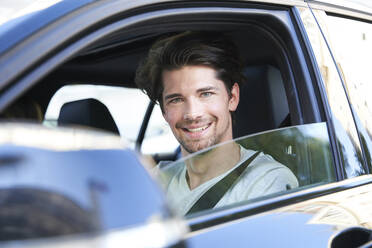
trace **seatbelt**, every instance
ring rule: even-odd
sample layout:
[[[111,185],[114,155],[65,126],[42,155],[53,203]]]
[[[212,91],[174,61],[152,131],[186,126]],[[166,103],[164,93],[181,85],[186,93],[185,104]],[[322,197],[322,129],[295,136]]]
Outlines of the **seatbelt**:
[[[194,204],[186,214],[190,214],[204,210],[208,209],[212,209],[236,181],[243,172],[247,167],[258,155],[261,151],[258,151],[247,160],[229,173],[223,178],[202,195]]]

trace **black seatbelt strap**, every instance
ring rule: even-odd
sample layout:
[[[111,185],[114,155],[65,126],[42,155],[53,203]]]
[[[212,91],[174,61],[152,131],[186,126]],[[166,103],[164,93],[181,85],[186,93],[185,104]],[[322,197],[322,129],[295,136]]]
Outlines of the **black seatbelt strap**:
[[[191,214],[200,211],[208,209],[212,209],[230,188],[248,166],[258,155],[261,151],[258,151],[247,160],[243,163],[234,169],[202,195],[194,204],[186,214]]]

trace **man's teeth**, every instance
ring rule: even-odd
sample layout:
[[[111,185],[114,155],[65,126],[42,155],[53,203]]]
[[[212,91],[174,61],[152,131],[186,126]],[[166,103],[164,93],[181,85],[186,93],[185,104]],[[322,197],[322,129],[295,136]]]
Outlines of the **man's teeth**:
[[[206,125],[206,126],[198,128],[191,129],[187,129],[187,131],[192,132],[197,132],[205,130],[207,127],[208,129],[208,125]]]

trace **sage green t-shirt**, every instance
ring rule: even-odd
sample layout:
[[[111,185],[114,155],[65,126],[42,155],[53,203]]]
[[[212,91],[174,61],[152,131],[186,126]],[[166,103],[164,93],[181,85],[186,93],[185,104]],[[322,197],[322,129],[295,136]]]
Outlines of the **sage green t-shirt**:
[[[274,193],[287,190],[289,188],[294,188],[298,187],[298,182],[295,176],[287,167],[276,161],[272,157],[261,152],[249,165],[238,179],[214,207],[216,208]],[[241,146],[241,159],[235,166],[228,171],[200,185],[191,191],[186,179],[186,167],[184,162],[180,162],[162,167],[158,165],[158,172],[159,178],[165,189],[168,198],[177,213],[185,215],[198,199],[210,188],[225,176],[231,171],[251,157],[256,151],[246,149]]]

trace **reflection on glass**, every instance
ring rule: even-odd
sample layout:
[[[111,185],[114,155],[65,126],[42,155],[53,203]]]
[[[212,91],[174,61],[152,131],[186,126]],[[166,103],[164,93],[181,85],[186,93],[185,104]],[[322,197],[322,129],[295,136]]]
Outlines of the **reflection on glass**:
[[[280,129],[260,133],[239,138],[226,143],[217,145],[189,156],[170,164],[159,164],[156,170],[157,175],[166,192],[170,202],[178,213],[184,215],[207,209],[222,207],[276,193],[284,193],[288,190],[307,185],[335,181],[334,168],[330,151],[327,128],[325,123],[311,124]],[[196,185],[189,175],[198,171],[202,171],[212,165],[216,172],[214,177],[206,178]]]
[[[327,46],[311,13],[307,8],[299,8],[302,20],[304,24],[318,64],[323,79],[328,101],[330,105],[332,113],[333,127],[334,125],[337,140],[337,144],[339,148],[342,161],[345,168],[346,177],[353,177],[365,174],[365,170],[363,166],[361,149],[358,135],[348,101],[339,75]],[[319,23],[323,22],[322,18],[318,18]],[[316,13],[321,11],[313,10]]]
[[[104,134],[71,129],[52,129],[33,124],[11,125],[3,124],[0,128],[0,134],[7,134],[0,137],[0,224],[0,240],[11,240],[52,237],[70,234],[77,234],[95,232],[105,232],[109,230],[137,226],[151,220],[160,220],[164,217],[168,217],[168,211],[164,207],[164,200],[158,189],[148,175],[134,152],[128,149],[123,149],[118,137],[108,137]],[[26,138],[27,142],[22,141]]]
[[[372,227],[372,210],[370,206],[370,200],[372,197],[372,185],[369,184],[362,187],[358,187],[307,201],[286,207],[282,210],[290,212],[298,212],[312,215],[312,217],[307,224],[323,224],[332,225],[337,230],[341,230],[351,226],[362,226],[371,229]]]
[[[369,166],[372,170],[372,163],[371,158],[372,150],[372,98],[369,96],[372,91],[372,85],[370,82],[370,59],[372,56],[372,24],[361,21],[353,20],[345,18],[330,16],[318,13],[318,18],[323,20],[321,24],[334,55],[344,80],[346,88],[354,110],[357,114],[355,118],[358,125],[359,123],[361,140]],[[327,23],[327,27],[323,26]]]
[[[80,206],[69,198],[57,192],[50,191],[31,187],[14,187],[10,188],[0,188],[0,197],[2,200],[0,207],[0,216],[2,224],[0,230],[0,241],[11,240],[20,240],[45,237],[51,237],[81,233],[87,233],[96,231],[100,229],[96,217],[90,209],[85,209]]]

